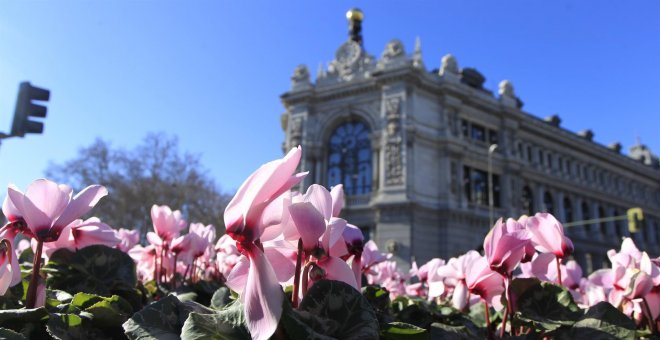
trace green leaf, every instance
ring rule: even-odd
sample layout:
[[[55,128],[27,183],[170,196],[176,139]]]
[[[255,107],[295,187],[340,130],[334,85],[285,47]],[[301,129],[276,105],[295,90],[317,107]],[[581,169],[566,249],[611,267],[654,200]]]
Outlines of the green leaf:
[[[334,337],[328,336],[323,332],[333,333],[341,326],[335,321],[322,319],[306,311],[294,310],[288,301],[284,301],[282,316],[280,320],[280,325],[283,326],[287,336],[286,338],[293,339],[305,339],[328,340],[337,339]]]
[[[221,310],[216,313],[220,315],[224,322],[228,323],[233,327],[241,327],[245,328],[246,323],[244,313],[244,308],[242,304],[238,298],[227,305]]]
[[[103,298],[99,301],[88,307],[84,311],[93,315],[93,321],[95,325],[106,328],[113,327],[121,327],[122,325],[132,313],[132,308],[128,302],[116,295],[109,298]]]
[[[374,309],[384,311],[388,309],[390,302],[389,293],[386,289],[376,286],[366,286],[362,288],[362,294],[367,300]]]
[[[212,281],[199,281],[191,286],[192,290],[197,294],[195,301],[205,306],[210,305],[213,294],[222,286],[218,282]]]
[[[226,340],[243,339],[248,340],[252,338],[244,327],[235,327],[228,323],[221,314],[199,314],[194,312],[189,314],[182,328],[181,337],[184,339],[197,339],[201,340],[206,339],[219,339]]]
[[[135,314],[123,324],[126,336],[130,339],[178,339],[183,325],[190,312],[196,312],[202,314],[209,314],[214,312],[213,310],[194,302],[182,302],[173,295],[169,295],[160,300],[150,304]]]
[[[24,263],[32,265],[34,257],[34,252],[33,252],[31,247],[24,249],[18,259],[19,264],[23,264]]]
[[[390,340],[424,340],[429,339],[429,333],[426,329],[415,326],[410,324],[399,322],[391,322],[386,325],[381,331],[381,339]]]
[[[44,307],[41,307],[33,309],[22,309],[4,310],[0,310],[0,327],[7,327],[7,325],[19,321],[24,323],[33,322],[40,322],[41,319],[48,315],[48,313]]]
[[[86,340],[90,339],[99,340],[108,340],[117,338],[123,334],[117,333],[117,329],[111,329],[105,328],[103,329],[92,327],[92,322],[86,318],[72,313],[52,313],[46,326],[48,332],[54,339],[71,340]]]
[[[64,291],[58,290],[54,290],[46,289],[46,306],[51,307],[57,307],[63,304],[70,303],[74,296]]]
[[[9,309],[18,309],[24,306],[25,295],[26,295],[28,280],[24,280],[21,282],[11,287],[7,290],[3,296],[0,296],[0,309],[8,310]]]
[[[0,339],[13,340],[28,340],[25,336],[20,333],[18,333],[9,329],[4,328],[0,328]]]
[[[635,324],[632,320],[617,309],[608,302],[601,302],[589,308],[583,316],[568,329],[559,329],[557,335],[557,339],[635,339]]]
[[[375,312],[367,300],[355,288],[341,281],[322,280],[315,283],[308,291],[298,307],[300,311],[307,312],[319,318],[327,321],[325,325],[334,327],[319,332],[326,335],[343,339],[377,339],[379,335],[379,327]]]
[[[58,289],[75,293],[79,292],[92,293],[104,296],[112,295],[112,290],[120,288],[135,288],[137,284],[136,270],[134,261],[127,254],[120,250],[101,245],[94,245],[72,252],[66,249],[61,249],[53,253],[45,267],[50,273],[47,285],[52,289]]]
[[[384,325],[395,320],[391,313],[389,291],[385,289],[378,286],[366,286],[362,288],[362,294],[367,300],[375,311],[379,325]]]
[[[232,301],[231,295],[231,291],[226,287],[221,287],[215,291],[211,299],[210,303],[210,307],[214,309],[220,310]]]
[[[563,325],[572,325],[583,314],[574,301],[570,293],[566,288],[547,282],[539,282],[526,289],[516,300],[518,319],[537,328],[549,331],[555,330]]]
[[[81,309],[85,309],[90,306],[102,300],[103,297],[93,294],[84,293],[77,293],[72,297],[71,305],[77,307]]]
[[[431,325],[430,336],[431,339],[457,340],[476,339],[484,339],[483,335],[475,333],[469,328],[465,326],[461,325],[451,325],[440,323],[434,323]]]
[[[181,301],[195,301],[197,298],[197,293],[190,291],[191,292],[179,293],[172,293]]]
[[[429,311],[422,308],[418,304],[414,304],[406,307],[397,314],[397,320],[402,322],[407,323],[420,327],[424,328],[428,328],[433,322],[433,316]]]

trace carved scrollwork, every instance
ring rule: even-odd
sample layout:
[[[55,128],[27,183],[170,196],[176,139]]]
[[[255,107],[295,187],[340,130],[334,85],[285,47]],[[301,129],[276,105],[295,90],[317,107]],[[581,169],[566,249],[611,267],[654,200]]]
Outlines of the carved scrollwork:
[[[399,185],[403,184],[403,169],[401,128],[401,115],[400,111],[401,101],[401,97],[386,99],[385,106],[387,125],[387,138],[385,148],[385,181],[387,185]]]

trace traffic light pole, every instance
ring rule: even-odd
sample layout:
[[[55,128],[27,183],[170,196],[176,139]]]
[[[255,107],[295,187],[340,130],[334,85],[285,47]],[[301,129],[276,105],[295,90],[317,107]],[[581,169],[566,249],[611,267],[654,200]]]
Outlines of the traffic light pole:
[[[626,215],[613,216],[609,217],[592,219],[563,223],[563,227],[572,227],[576,226],[594,224],[598,223],[615,221],[628,220],[628,228],[631,234],[639,231],[637,224],[638,221],[642,221],[644,219],[643,212],[641,208],[636,207],[628,209]]]

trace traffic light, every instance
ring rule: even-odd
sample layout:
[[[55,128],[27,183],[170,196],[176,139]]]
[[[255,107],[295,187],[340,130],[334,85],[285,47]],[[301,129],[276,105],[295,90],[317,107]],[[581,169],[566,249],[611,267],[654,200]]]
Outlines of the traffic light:
[[[30,117],[38,117],[42,118],[46,117],[47,107],[45,106],[33,103],[33,101],[49,101],[50,91],[48,90],[32,86],[29,82],[22,82],[20,86],[10,135],[22,137],[27,133],[43,133],[43,123],[38,121],[31,120]]]
[[[638,231],[639,229],[638,222],[643,221],[644,219],[643,211],[642,209],[638,207],[634,207],[627,210],[627,214],[629,226],[629,229],[630,233],[634,233]]]

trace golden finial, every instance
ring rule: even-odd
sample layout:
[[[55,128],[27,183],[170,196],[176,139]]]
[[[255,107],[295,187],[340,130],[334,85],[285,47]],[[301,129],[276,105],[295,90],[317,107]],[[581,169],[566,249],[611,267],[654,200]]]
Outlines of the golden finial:
[[[363,21],[364,15],[362,11],[360,9],[356,8],[352,8],[348,10],[346,14],[346,18],[351,21]]]

